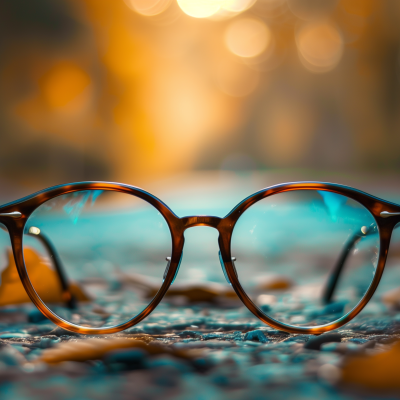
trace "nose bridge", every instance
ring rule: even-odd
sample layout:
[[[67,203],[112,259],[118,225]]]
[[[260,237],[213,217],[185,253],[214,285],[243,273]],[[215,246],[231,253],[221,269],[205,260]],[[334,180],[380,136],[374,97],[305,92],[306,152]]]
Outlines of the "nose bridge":
[[[218,226],[221,221],[221,217],[211,216],[186,216],[181,218],[181,220],[183,223],[184,230],[194,227],[199,226],[204,226],[211,227],[218,230]]]

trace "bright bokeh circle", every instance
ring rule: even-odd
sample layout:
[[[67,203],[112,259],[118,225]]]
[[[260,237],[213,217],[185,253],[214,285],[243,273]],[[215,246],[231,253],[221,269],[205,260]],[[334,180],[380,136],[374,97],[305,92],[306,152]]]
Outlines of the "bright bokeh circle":
[[[224,6],[225,0],[177,0],[177,3],[184,13],[192,17],[199,18],[206,18],[211,16],[218,12],[220,8]]]
[[[157,15],[163,12],[170,4],[172,0],[124,0],[128,7],[140,14],[146,16],[152,16]]]
[[[225,42],[228,49],[235,55],[246,58],[254,57],[262,53],[269,45],[271,41],[271,33],[266,24],[259,20],[251,18],[244,18],[233,21],[227,28],[225,34]]]
[[[299,30],[296,36],[296,41],[300,59],[305,67],[311,71],[317,73],[322,73],[327,72],[335,68],[341,59],[343,54],[343,39],[338,29],[334,26],[328,23],[322,22],[310,24]]]
[[[257,0],[226,0],[223,6],[224,9],[231,12],[237,13],[242,12],[248,9],[253,6],[256,1]]]

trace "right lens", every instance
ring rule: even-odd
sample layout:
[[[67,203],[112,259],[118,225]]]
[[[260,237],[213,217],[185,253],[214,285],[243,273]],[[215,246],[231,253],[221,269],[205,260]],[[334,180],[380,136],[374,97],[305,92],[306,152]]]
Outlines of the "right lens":
[[[234,228],[231,245],[232,256],[236,257],[235,265],[241,285],[254,303],[258,305],[266,314],[278,321],[294,326],[316,326],[333,322],[351,310],[363,297],[374,277],[379,255],[379,232],[374,218],[370,212],[358,202],[344,196],[327,191],[307,190],[297,190],[277,194],[266,198],[256,203],[243,213]]]
[[[32,284],[42,301],[56,314],[68,321],[84,327],[108,327],[124,323],[144,310],[162,285],[164,273],[168,264],[166,258],[171,256],[172,248],[171,234],[167,223],[158,210],[143,200],[134,196],[114,191],[86,190],[63,195],[47,201],[34,211],[27,221],[23,244],[25,263]],[[65,289],[66,285],[73,298],[69,299]]]

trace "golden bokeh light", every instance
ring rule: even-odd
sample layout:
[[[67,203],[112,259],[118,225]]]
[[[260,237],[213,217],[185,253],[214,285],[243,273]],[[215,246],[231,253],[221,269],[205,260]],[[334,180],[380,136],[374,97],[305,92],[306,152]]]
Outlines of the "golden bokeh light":
[[[268,104],[261,116],[258,124],[259,134],[259,148],[260,154],[267,158],[271,164],[280,167],[287,165],[293,166],[309,157],[309,150],[316,131],[316,127],[318,122],[318,116],[307,100],[303,98],[294,98],[286,93],[277,93],[272,102]]]
[[[232,60],[226,60],[225,62],[221,62],[216,75],[217,85],[222,92],[230,96],[237,97],[244,97],[252,93],[257,88],[259,81],[259,72],[251,69],[248,66],[241,62],[228,62]]]
[[[256,0],[226,0],[224,4],[223,5],[223,9],[236,13],[242,12],[250,8],[255,4]]]
[[[337,6],[338,0],[287,0],[287,3],[292,13],[297,17],[304,20],[313,20],[320,19],[325,16],[329,15],[335,8]],[[351,1],[348,2],[351,3]]]
[[[328,23],[314,23],[306,26],[299,30],[296,36],[296,41],[300,60],[307,69],[315,73],[322,73],[327,72],[335,68],[342,58],[343,52],[343,39],[338,29],[334,26]]]
[[[140,14],[146,16],[154,16],[159,14],[163,12],[170,4],[172,0],[124,0],[128,7]]]
[[[53,66],[43,78],[41,88],[46,102],[50,108],[57,109],[64,108],[83,94],[89,86],[91,81],[87,73],[77,65],[71,62],[60,62]]]
[[[353,0],[351,1],[343,1],[341,5],[341,6],[347,13],[355,15],[362,17],[367,17],[372,14],[379,4],[380,3],[372,0]]]
[[[251,18],[244,18],[232,22],[227,28],[225,34],[225,43],[229,50],[235,55],[246,58],[254,57],[262,53],[269,45],[271,41],[271,33],[268,27],[261,21]]]
[[[199,18],[205,18],[210,17],[219,11],[225,4],[225,0],[177,0],[179,6],[184,13],[192,17]]]

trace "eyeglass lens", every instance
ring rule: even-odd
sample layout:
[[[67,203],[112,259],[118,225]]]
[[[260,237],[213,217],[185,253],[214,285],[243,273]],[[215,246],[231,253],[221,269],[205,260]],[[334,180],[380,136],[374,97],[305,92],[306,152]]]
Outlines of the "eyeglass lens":
[[[34,211],[27,221],[23,243],[25,263],[30,280],[42,301],[55,313],[69,322],[88,327],[107,327],[124,323],[141,312],[146,307],[162,285],[164,275],[172,249],[171,233],[165,220],[158,210],[146,202],[132,195],[111,191],[87,190],[59,196],[46,202]]]
[[[235,265],[240,283],[253,302],[267,315],[281,322],[294,326],[316,326],[333,322],[347,313],[361,300],[373,279],[377,265],[379,252],[379,233],[375,220],[370,212],[358,202],[341,195],[326,191],[310,190],[299,190],[286,192],[268,197],[256,203],[243,213],[234,228],[231,246],[232,255],[236,258]]]

